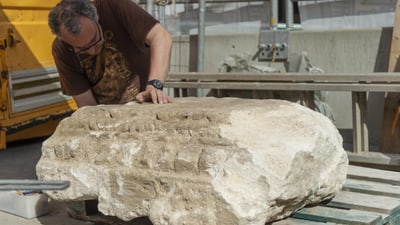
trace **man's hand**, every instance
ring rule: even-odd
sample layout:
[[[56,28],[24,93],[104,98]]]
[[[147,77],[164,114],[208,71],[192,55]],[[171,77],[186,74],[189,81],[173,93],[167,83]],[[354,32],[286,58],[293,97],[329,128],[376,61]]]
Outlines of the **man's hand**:
[[[140,103],[146,102],[147,101],[151,101],[156,104],[164,104],[172,102],[172,99],[165,93],[161,90],[157,89],[151,85],[147,85],[145,90],[144,91],[139,93],[136,97],[136,101]]]

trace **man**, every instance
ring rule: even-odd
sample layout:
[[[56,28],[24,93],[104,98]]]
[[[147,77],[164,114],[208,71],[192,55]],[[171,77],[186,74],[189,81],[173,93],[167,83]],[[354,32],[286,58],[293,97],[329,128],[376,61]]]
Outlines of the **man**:
[[[149,101],[162,104],[171,102],[170,97],[163,92],[163,87],[169,68],[172,39],[168,31],[163,28],[156,19],[130,0],[61,0],[49,13],[49,26],[52,32],[57,36],[52,45],[52,53],[59,73],[61,88],[64,94],[72,96],[79,108],[86,105],[109,104],[122,104],[132,101],[142,102]]]

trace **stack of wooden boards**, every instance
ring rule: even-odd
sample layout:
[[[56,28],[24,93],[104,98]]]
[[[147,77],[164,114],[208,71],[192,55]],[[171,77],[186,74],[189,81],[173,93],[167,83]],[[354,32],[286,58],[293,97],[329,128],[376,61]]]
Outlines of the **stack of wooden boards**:
[[[317,205],[305,207],[294,214],[289,218],[272,223],[271,225],[334,225],[338,224],[365,225],[400,225],[400,173],[398,172],[349,165],[347,178],[341,191],[331,200]]]

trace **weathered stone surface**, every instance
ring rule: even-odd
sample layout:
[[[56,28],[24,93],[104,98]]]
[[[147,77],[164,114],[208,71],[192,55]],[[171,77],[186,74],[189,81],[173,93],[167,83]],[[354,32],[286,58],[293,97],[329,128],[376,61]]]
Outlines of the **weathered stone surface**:
[[[70,117],[63,120],[53,135],[43,143],[42,156],[36,167],[39,179],[52,180],[69,180],[72,186],[62,191],[47,191],[51,198],[61,200],[78,200],[99,199],[98,209],[103,213],[128,220],[141,216],[149,216],[154,225],[201,225],[263,225],[267,222],[285,217],[305,205],[331,198],[341,188],[346,176],[348,161],[347,156],[342,147],[342,138],[330,120],[321,114],[294,103],[282,100],[259,100],[228,98],[183,98],[166,105],[144,104],[116,105],[85,107],[78,110]]]

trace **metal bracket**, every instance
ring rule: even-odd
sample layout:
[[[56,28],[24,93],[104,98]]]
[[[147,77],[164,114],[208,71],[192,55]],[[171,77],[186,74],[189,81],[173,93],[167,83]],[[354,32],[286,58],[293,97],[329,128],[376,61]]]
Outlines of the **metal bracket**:
[[[288,59],[289,36],[289,30],[261,30],[259,36],[259,40],[258,51],[255,56],[260,61],[283,61]]]
[[[6,70],[2,70],[0,73],[1,78],[7,80],[9,75],[9,72]]]
[[[17,47],[15,46],[23,41],[20,40],[15,38],[15,34],[13,29],[12,28],[8,28],[8,45],[10,48]]]
[[[5,39],[3,40],[1,40],[0,46],[0,50],[5,50],[7,47],[7,40]]]

